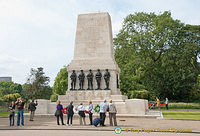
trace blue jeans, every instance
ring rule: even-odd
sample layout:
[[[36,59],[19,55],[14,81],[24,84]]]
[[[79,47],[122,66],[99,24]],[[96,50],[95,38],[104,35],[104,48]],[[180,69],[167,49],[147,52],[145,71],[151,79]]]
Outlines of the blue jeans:
[[[17,126],[19,126],[20,124],[20,117],[21,119],[21,124],[23,127],[24,125],[24,119],[23,114],[23,110],[17,110]]]
[[[10,126],[14,126],[14,118],[15,114],[13,112],[13,115],[10,115]]]

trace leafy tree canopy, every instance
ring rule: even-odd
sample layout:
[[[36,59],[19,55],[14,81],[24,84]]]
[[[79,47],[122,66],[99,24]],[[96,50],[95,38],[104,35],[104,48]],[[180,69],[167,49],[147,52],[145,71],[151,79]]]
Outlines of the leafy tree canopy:
[[[26,99],[50,99],[51,93],[52,95],[52,90],[50,86],[49,85],[49,81],[50,81],[49,77],[45,76],[45,72],[44,74],[43,69],[44,68],[40,67],[36,69],[34,69],[32,68],[29,76],[27,80],[27,83],[23,85],[23,95],[24,95]]]
[[[0,97],[1,97],[8,94],[12,94],[16,93],[21,94],[22,90],[22,88],[21,84],[15,83],[11,81],[0,81]]]
[[[197,63],[197,59],[199,55],[200,51],[200,33],[199,35],[200,26],[185,25],[178,20],[174,20],[171,16],[170,12],[167,11],[158,15],[154,13],[148,13],[140,12],[133,14],[128,15],[124,20],[122,28],[114,39],[115,51],[115,58],[121,70],[120,81],[121,89],[124,93],[133,94],[129,92],[132,91],[145,89],[161,98],[167,97],[170,99],[179,99],[177,100],[187,99],[190,91],[197,83],[197,79],[199,72],[199,67]]]
[[[68,86],[68,74],[66,66],[63,67],[65,68],[60,69],[60,72],[58,73],[56,79],[55,77],[55,81],[53,87],[53,93],[56,94],[64,95],[66,93]]]

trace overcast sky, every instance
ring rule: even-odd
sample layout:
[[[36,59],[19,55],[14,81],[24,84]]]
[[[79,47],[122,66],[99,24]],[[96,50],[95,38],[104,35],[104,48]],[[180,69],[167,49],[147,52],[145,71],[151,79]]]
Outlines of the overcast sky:
[[[122,25],[123,20],[128,14],[136,12],[152,12],[159,13],[165,11],[171,11],[173,18],[178,19],[187,24],[198,25],[200,24],[200,0],[0,0],[0,76],[11,76],[14,82],[21,83],[25,83],[31,68],[43,67],[46,74],[51,80],[50,84],[53,85],[56,76],[62,66],[69,64],[73,57],[75,38],[77,15],[80,14],[94,12],[107,12],[111,15],[113,32],[113,36],[118,33]]]

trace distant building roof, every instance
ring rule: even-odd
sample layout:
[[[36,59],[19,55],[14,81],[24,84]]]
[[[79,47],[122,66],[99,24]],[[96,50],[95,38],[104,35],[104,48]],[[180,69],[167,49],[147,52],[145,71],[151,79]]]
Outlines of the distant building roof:
[[[0,77],[0,81],[12,81],[12,77]]]

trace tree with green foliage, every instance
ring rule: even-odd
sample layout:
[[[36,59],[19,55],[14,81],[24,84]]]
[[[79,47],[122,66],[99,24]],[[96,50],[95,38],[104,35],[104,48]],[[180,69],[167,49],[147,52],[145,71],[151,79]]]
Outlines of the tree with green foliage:
[[[19,93],[20,94],[22,90],[22,88],[21,84],[15,83],[11,81],[0,81],[0,94],[4,95],[14,93]]]
[[[30,73],[31,73],[29,77],[28,78],[27,83],[23,85],[23,95],[24,95],[26,99],[50,99],[51,93],[52,95],[52,90],[50,86],[49,85],[49,81],[50,81],[49,77],[45,76],[45,72],[44,74],[43,69],[44,68],[40,67],[36,69],[34,69],[32,68]]]
[[[179,100],[188,99],[189,93],[192,88],[196,85],[199,72],[199,67],[197,64],[197,58],[199,55],[200,50],[199,45],[199,39],[200,35],[198,31],[200,27],[198,26],[185,25],[178,20],[174,20],[171,16],[171,13],[166,11],[164,13],[157,15],[154,13],[146,13],[140,12],[133,14],[128,15],[124,20],[123,27],[114,39],[115,51],[115,58],[121,70],[120,81],[121,89],[124,93],[131,94],[130,91],[134,91],[146,89],[152,94],[162,98],[167,97],[170,99],[177,99]]]
[[[65,68],[60,69],[59,74],[58,72],[56,79],[55,77],[55,81],[53,87],[53,93],[55,94],[64,95],[66,93],[68,86],[68,74],[66,66],[63,67]]]
[[[0,99],[3,100],[3,97],[6,95],[12,94],[10,95],[15,94],[16,94],[16,93],[20,95],[21,95],[22,89],[22,88],[21,84],[15,83],[11,81],[0,81]]]

